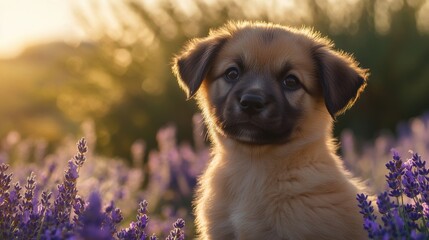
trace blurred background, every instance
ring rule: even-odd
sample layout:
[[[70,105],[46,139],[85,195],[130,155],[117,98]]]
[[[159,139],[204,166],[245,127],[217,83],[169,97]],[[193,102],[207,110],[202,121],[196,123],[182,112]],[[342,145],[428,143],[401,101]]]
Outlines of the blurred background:
[[[308,0],[249,1],[237,0],[186,0],[134,1],[104,0],[91,1],[19,0],[0,0],[0,128],[0,137],[4,137],[14,130],[23,138],[44,139],[48,149],[52,149],[66,136],[82,136],[82,123],[94,127],[96,138],[96,151],[107,156],[130,158],[130,147],[137,139],[144,139],[149,149],[155,147],[155,133],[161,127],[171,123],[177,127],[179,141],[192,139],[191,118],[196,109],[193,101],[187,102],[170,70],[171,58],[189,38],[205,36],[210,28],[217,27],[229,20],[241,19],[260,20],[295,26],[311,26],[335,42],[336,48],[352,53],[364,68],[369,68],[371,73],[368,87],[354,108],[339,118],[335,131],[336,137],[346,127],[352,130],[358,139],[365,140],[374,138],[382,131],[394,131],[398,123],[423,113],[429,109],[429,0]]]
[[[55,190],[55,186],[62,177],[64,167],[73,154],[74,144],[82,135],[87,139],[89,147],[88,162],[79,174],[79,194],[85,195],[96,188],[102,192],[104,201],[116,200],[128,222],[133,219],[138,200],[144,198],[150,202],[151,231],[161,233],[170,228],[174,217],[183,217],[187,222],[187,236],[193,236],[191,207],[192,192],[198,176],[209,159],[209,150],[205,141],[200,117],[194,101],[186,101],[171,72],[171,59],[190,38],[206,36],[210,28],[221,26],[229,20],[260,20],[294,26],[310,26],[332,39],[337,48],[353,54],[363,67],[370,69],[369,85],[353,108],[337,119],[334,135],[341,140],[340,153],[343,157],[346,167],[378,191],[384,189],[385,164],[390,158],[389,148],[396,147],[405,159],[410,148],[428,158],[429,149],[429,0],[193,0],[90,0],[0,0],[0,162],[10,163],[17,179],[24,180],[30,171],[35,171],[42,180],[42,186]]]

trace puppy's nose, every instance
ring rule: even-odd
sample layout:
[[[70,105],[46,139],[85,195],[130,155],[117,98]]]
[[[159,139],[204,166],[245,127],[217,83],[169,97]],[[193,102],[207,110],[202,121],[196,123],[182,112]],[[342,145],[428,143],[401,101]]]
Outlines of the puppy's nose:
[[[262,111],[265,107],[265,100],[263,96],[255,94],[251,94],[249,93],[241,96],[239,102],[241,110],[247,113],[252,114],[258,113]]]

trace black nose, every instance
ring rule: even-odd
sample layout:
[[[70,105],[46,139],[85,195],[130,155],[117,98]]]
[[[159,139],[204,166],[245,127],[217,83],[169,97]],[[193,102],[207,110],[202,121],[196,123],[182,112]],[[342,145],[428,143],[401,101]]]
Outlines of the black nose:
[[[251,94],[249,93],[247,94],[243,94],[240,99],[239,102],[241,110],[250,114],[253,114],[261,112],[265,107],[265,100],[263,96],[255,94]]]

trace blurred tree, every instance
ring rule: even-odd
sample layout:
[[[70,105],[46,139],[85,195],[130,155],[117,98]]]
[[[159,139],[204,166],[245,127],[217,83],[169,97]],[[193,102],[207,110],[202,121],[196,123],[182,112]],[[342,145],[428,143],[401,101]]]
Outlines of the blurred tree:
[[[94,119],[98,140],[97,150],[105,154],[128,157],[131,143],[140,138],[146,139],[149,149],[155,145],[155,132],[163,125],[173,123],[177,125],[179,139],[191,139],[191,116],[197,110],[194,104],[187,103],[171,72],[170,65],[172,57],[189,38],[206,36],[210,28],[217,27],[229,20],[260,20],[295,26],[311,26],[334,41],[337,48],[352,53],[364,68],[369,68],[371,73],[368,88],[354,108],[338,119],[336,134],[346,127],[351,128],[361,138],[373,138],[381,128],[394,129],[398,121],[418,115],[429,109],[429,34],[429,0],[293,0],[287,1],[227,0],[209,1],[205,0],[111,1],[86,1],[76,2],[75,11],[76,17],[90,37],[91,43],[80,44],[76,49],[63,54],[55,50],[56,55],[40,57],[32,61],[48,58],[54,71],[38,75],[36,70],[32,76],[41,80],[30,82],[14,82],[23,89],[20,96],[11,96],[7,89],[0,92],[16,101],[11,106],[9,102],[0,104],[3,113],[14,115],[2,124],[9,128],[17,125],[16,118],[26,123],[30,119],[58,119],[49,121],[48,126],[58,126],[50,130],[54,140],[59,136],[58,132],[78,132],[77,123],[90,119]],[[15,63],[1,61],[0,72],[11,72],[18,67]],[[18,72],[0,77],[0,79],[19,79],[30,76]],[[35,87],[41,90],[36,93],[30,92]],[[38,69],[39,65],[31,65],[33,69]]]

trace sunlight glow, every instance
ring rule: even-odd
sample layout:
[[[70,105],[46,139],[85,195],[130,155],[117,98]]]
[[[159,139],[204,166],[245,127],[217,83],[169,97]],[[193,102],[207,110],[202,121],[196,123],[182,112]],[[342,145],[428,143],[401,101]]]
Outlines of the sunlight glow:
[[[71,1],[43,0],[12,0],[0,0],[0,58],[11,57],[15,56],[21,52],[23,48],[31,44],[49,41],[53,39],[57,39],[72,43],[82,38],[83,34],[75,24],[70,6]]]
[[[426,1],[422,6],[418,12],[417,15],[417,25],[418,29],[422,32],[429,32],[429,1]]]
[[[76,9],[82,14],[86,16],[92,29],[91,36],[97,36],[97,31],[100,31],[99,37],[104,33],[115,39],[127,42],[134,42],[138,36],[144,35],[149,44],[154,43],[153,34],[149,33],[139,20],[133,14],[129,14],[128,10],[123,8],[121,1],[101,0],[0,0],[0,58],[14,57],[29,45],[56,40],[77,44],[81,41],[89,39],[81,23],[76,20]],[[357,21],[363,10],[361,0],[318,0],[312,1],[286,0],[274,0],[270,1],[252,0],[250,4],[242,4],[240,0],[230,2],[241,7],[246,16],[253,19],[258,19],[259,10],[264,9],[268,12],[267,19],[275,22],[285,18],[288,23],[294,25],[311,24],[314,19],[309,13],[312,4],[316,4],[327,12],[330,22],[330,27],[333,31],[345,29],[353,32]],[[374,0],[374,12],[376,16],[374,24],[378,32],[382,34],[390,31],[391,15],[405,4],[418,7],[419,11],[416,15],[416,20],[419,30],[423,32],[429,32],[428,16],[429,0]],[[191,37],[199,31],[198,24],[191,24],[206,16],[199,15],[195,3],[191,0],[176,0],[174,11],[180,11],[183,15],[182,21],[189,22],[189,26],[185,30]],[[164,1],[148,0],[135,1],[141,5],[151,6],[151,14],[156,15],[163,28],[160,29],[164,35],[174,37],[176,30],[174,25],[167,12],[157,10],[157,6]],[[122,20],[128,24],[130,35],[124,32],[113,17],[112,10],[119,15]],[[206,0],[206,2],[220,2],[229,0]],[[288,11],[287,17],[284,13],[289,9],[294,11]]]

